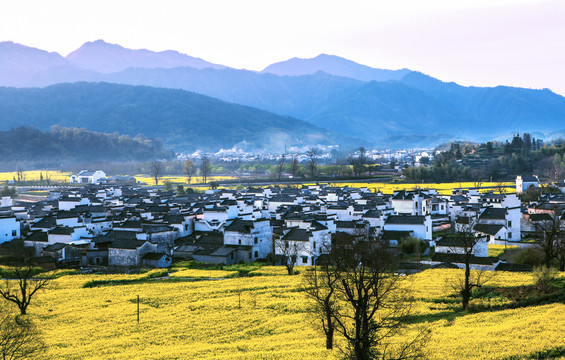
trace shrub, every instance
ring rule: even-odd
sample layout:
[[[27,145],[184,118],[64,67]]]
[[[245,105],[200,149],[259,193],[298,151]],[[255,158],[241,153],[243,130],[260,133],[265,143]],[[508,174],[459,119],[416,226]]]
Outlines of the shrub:
[[[401,240],[399,246],[400,250],[406,255],[415,254],[422,254],[428,247],[428,243],[422,239],[417,238],[413,237],[408,237]]]
[[[545,259],[545,255],[541,249],[536,247],[527,248],[518,250],[517,251],[511,250],[511,252],[515,254],[511,257],[512,262],[519,264],[522,264],[535,266],[539,266],[543,264]]]
[[[536,282],[536,286],[541,290],[539,291],[545,292],[550,291],[552,287],[551,282],[557,277],[558,273],[556,269],[549,267],[549,268],[544,265],[540,266],[536,266],[534,269],[534,277]]]

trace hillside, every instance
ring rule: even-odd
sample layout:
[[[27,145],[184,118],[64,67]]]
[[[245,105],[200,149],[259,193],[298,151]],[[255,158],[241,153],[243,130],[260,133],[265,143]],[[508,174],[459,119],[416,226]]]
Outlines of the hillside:
[[[10,145],[0,147],[0,157],[5,161],[46,161],[130,161],[134,160],[143,161],[158,159],[168,159],[174,157],[174,152],[164,149],[161,141],[140,136],[133,138],[126,135],[100,133],[74,128],[62,128],[54,125],[47,133],[30,127],[20,127],[7,131],[0,131],[0,143]]]
[[[306,122],[294,118],[282,116],[253,108],[224,102],[210,97],[185,91],[103,83],[77,83],[55,85],[41,89],[36,88],[28,89],[0,88],[0,129],[6,130],[20,126],[33,126],[43,131],[54,125],[65,127],[80,127],[93,131],[122,134],[132,136],[160,137],[166,146],[177,151],[211,150],[236,146],[252,149],[270,148],[276,151],[287,146],[307,146],[319,144],[341,144],[358,142],[319,128]]]
[[[304,283],[301,275],[289,277],[283,267],[266,267],[251,271],[251,277],[237,277],[238,271],[178,269],[171,274],[171,280],[149,280],[158,273],[133,275],[69,275],[55,280],[51,288],[39,293],[28,311],[43,332],[48,349],[39,359],[98,359],[102,358],[161,359],[339,359],[342,355],[338,350],[326,351],[323,333],[314,329],[302,288]],[[544,305],[523,304],[519,307],[503,309],[508,300],[502,296],[480,296],[471,301],[476,310],[464,313],[457,308],[457,296],[450,284],[458,274],[459,270],[428,270],[422,273],[408,276],[405,285],[411,287],[415,300],[411,327],[426,325],[431,332],[425,348],[431,359],[451,360],[468,359],[476,360],[533,358],[543,351],[554,351],[553,358],[563,356],[565,319],[562,315],[565,305],[558,301]],[[508,289],[508,293],[526,288],[535,282],[531,274],[497,272],[487,286]],[[136,322],[136,295],[140,297],[140,323]]]

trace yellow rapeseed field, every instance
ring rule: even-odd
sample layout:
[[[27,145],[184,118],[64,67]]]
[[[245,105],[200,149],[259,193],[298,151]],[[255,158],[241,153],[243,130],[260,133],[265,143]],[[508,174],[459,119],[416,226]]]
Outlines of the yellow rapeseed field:
[[[159,185],[163,185],[165,181],[168,181],[175,185],[179,184],[186,185],[188,184],[188,178],[184,176],[164,176],[159,178]],[[145,174],[139,174],[134,176],[136,180],[149,185],[155,185],[155,179],[149,175]],[[208,183],[212,181],[234,180],[237,177],[229,176],[209,176],[206,181]],[[190,184],[198,184],[202,183],[202,177],[193,176],[191,179]]]
[[[306,301],[301,290],[303,284],[302,275],[287,276],[283,267],[266,267],[255,271],[267,276],[240,277],[221,279],[182,281],[179,277],[168,280],[147,280],[125,284],[85,288],[84,284],[93,280],[106,280],[147,279],[149,273],[137,275],[67,275],[52,281],[51,288],[39,294],[28,310],[41,329],[49,349],[38,359],[320,359],[339,359],[340,352],[324,350],[324,335],[313,328]],[[407,276],[404,282],[416,300],[415,309],[425,325],[431,330],[431,337],[426,346],[430,359],[501,359],[512,355],[525,356],[534,352],[565,345],[565,329],[564,304],[554,304],[471,314],[459,313],[451,318],[443,315],[454,314],[453,301],[444,303],[442,299],[453,299],[452,280],[461,274],[459,270],[428,270],[419,274]],[[534,284],[532,274],[497,273],[490,281],[491,286],[517,286]],[[179,269],[177,275],[201,277],[206,270]],[[136,296],[140,295],[140,324],[136,320]],[[214,278],[222,275],[221,270],[212,270],[209,277]]]
[[[347,186],[355,188],[366,188],[372,191],[380,191],[384,194],[391,194],[395,191],[402,190],[430,189],[437,190],[440,195],[450,195],[454,189],[458,189],[460,188],[467,189],[475,187],[475,183],[471,182],[434,183],[381,183],[343,182],[330,183],[331,186],[341,187]],[[481,184],[482,189],[480,191],[481,193],[489,191],[497,190],[499,186],[513,186],[516,184],[512,182],[505,182],[501,183],[495,182],[485,182]],[[515,189],[509,188],[505,188],[505,193],[515,193]]]
[[[488,251],[488,255],[491,257],[498,257],[502,255],[506,250],[514,249],[518,249],[519,247],[520,246],[512,245],[503,245],[489,244]]]
[[[70,172],[66,172],[43,170],[36,170],[32,171],[23,171],[23,175],[26,181],[39,181],[42,173],[44,179],[50,176],[50,180],[54,182],[69,182]],[[10,180],[17,179],[17,172],[0,172],[0,182],[8,181]]]

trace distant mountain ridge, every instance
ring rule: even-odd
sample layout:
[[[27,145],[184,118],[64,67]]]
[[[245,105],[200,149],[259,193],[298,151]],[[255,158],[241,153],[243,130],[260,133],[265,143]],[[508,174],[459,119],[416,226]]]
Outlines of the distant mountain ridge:
[[[80,48],[67,55],[66,59],[79,68],[104,73],[109,73],[118,72],[130,68],[161,68],[190,67],[198,69],[208,68],[223,69],[225,66],[210,63],[202,59],[189,56],[172,50],[157,52],[143,49],[137,50],[133,50],[125,48],[119,45],[106,43],[102,40],[84,43]]]
[[[363,65],[357,63],[334,55],[321,54],[311,59],[293,58],[285,61],[272,64],[265,68],[261,73],[269,73],[281,76],[291,76],[312,75],[319,71],[336,76],[347,77],[358,80],[365,81],[378,81],[399,80],[411,71],[407,69],[394,70],[378,69]]]
[[[85,45],[65,58],[57,54],[10,43],[0,43],[0,85],[17,87],[44,86],[65,82],[85,81],[147,86],[191,91],[229,102],[258,108],[269,112],[304,120],[318,127],[349,137],[361,138],[378,147],[400,147],[433,146],[441,142],[456,140],[482,141],[526,131],[549,136],[564,130],[565,98],[548,90],[535,90],[500,86],[492,88],[468,87],[440,81],[424,74],[406,69],[394,70],[375,69],[337,56],[323,54],[311,59],[292,59],[271,65],[260,72],[234,69],[174,52],[153,52],[146,50],[131,50],[101,41],[96,41]]]

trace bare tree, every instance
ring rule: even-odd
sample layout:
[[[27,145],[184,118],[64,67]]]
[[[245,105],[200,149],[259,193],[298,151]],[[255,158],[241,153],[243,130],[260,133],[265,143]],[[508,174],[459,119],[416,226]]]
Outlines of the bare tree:
[[[26,359],[39,352],[44,350],[46,347],[41,337],[40,332],[30,319],[21,316],[9,314],[2,314],[0,320],[0,354],[3,360],[9,360]]]
[[[475,168],[471,170],[471,177],[473,180],[473,184],[474,188],[478,190],[479,192],[483,185],[483,179],[485,175],[485,174],[484,170],[476,168]]]
[[[291,161],[291,173],[293,177],[294,179],[298,173],[299,167],[298,159],[297,158],[293,156],[292,160]]]
[[[463,309],[468,309],[473,289],[484,285],[490,278],[485,272],[481,270],[471,271],[471,265],[474,258],[475,248],[478,243],[484,240],[484,236],[475,233],[473,229],[473,222],[471,219],[469,224],[460,224],[456,223],[455,245],[450,246],[452,252],[459,256],[460,260],[464,265],[464,276],[456,280],[453,285],[454,289],[460,293],[462,302]]]
[[[338,303],[335,292],[337,285],[337,278],[332,275],[332,271],[328,268],[329,264],[325,262],[308,270],[305,275],[304,279],[305,283],[305,294],[312,304],[311,312],[320,324],[326,337],[326,349],[333,349],[335,328],[336,327],[335,318],[335,314],[337,310]]]
[[[544,252],[545,258],[545,264],[549,269],[551,261],[557,256],[557,251],[562,249],[565,244],[562,244],[563,240],[563,235],[560,224],[560,211],[558,207],[554,207],[552,211],[547,215],[547,219],[534,222],[534,227],[540,234],[539,244]]]
[[[210,159],[205,155],[201,157],[202,162],[200,168],[201,175],[202,177],[202,182],[205,184],[207,182],[207,178],[210,174],[211,170]]]
[[[17,180],[18,184],[22,184],[25,180],[25,174],[23,170],[19,167],[17,169],[16,175],[17,173]]]
[[[297,261],[300,255],[308,252],[308,247],[307,242],[294,240],[278,239],[274,241],[275,247],[275,254],[282,256],[282,263],[286,268],[289,275],[294,275],[294,268]]]
[[[359,147],[358,151],[359,153],[360,174],[361,175],[365,169],[366,159],[366,151],[365,147]]]
[[[315,179],[317,171],[317,160],[316,158],[318,154],[318,149],[313,147],[306,152],[306,154],[308,158],[308,168],[312,179]]]
[[[155,185],[158,185],[159,178],[161,177],[163,169],[163,166],[161,162],[159,161],[153,161],[152,163],[151,161],[150,168],[151,174],[155,181]]]
[[[398,343],[397,338],[406,328],[405,318],[411,313],[411,301],[405,286],[401,286],[404,278],[395,272],[397,255],[384,244],[376,241],[361,241],[345,246],[333,246],[328,259],[329,264],[324,267],[318,265],[318,270],[324,273],[322,278],[318,275],[317,280],[324,279],[313,284],[322,287],[323,294],[331,293],[335,302],[331,309],[336,332],[344,337],[348,345],[345,351],[348,359],[362,360],[377,359],[418,359],[424,357],[423,344],[427,337],[427,331],[418,331],[416,337],[405,343]],[[319,307],[326,312],[328,307]],[[327,319],[324,324],[330,324]]]
[[[20,311],[21,315],[26,315],[28,306],[29,306],[33,297],[39,290],[43,289],[49,284],[49,280],[45,279],[35,279],[34,276],[36,273],[35,269],[31,266],[15,266],[11,268],[14,275],[14,280],[6,279],[0,287],[0,296],[7,300],[17,305]]]
[[[362,168],[360,159],[353,156],[350,156],[348,160],[349,164],[352,166],[353,172],[355,177],[358,177],[361,173],[362,172],[361,169]]]
[[[281,179],[284,166],[286,157],[286,149],[284,154],[283,152],[282,156],[281,154],[281,159],[279,163],[278,172],[278,180],[280,181]]]
[[[184,173],[186,174],[187,178],[187,183],[189,184],[191,183],[191,179],[196,171],[196,168],[192,160],[191,159],[187,159],[184,163]]]
[[[495,189],[498,194],[505,194],[507,191],[506,187],[502,184],[504,183],[499,182],[496,186]]]

